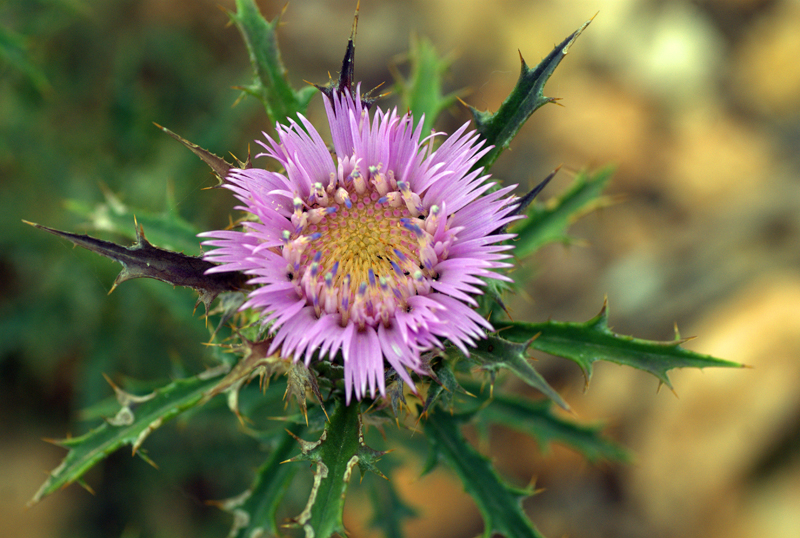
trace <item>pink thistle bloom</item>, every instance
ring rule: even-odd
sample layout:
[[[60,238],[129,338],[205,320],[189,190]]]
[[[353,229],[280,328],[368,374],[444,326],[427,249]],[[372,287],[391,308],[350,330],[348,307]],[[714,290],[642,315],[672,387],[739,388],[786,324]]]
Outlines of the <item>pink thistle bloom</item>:
[[[205,254],[205,259],[220,264],[208,272],[240,271],[252,277],[248,284],[255,286],[242,308],[261,310],[274,338],[269,352],[309,363],[313,356],[334,358],[340,350],[343,358],[346,399],[385,394],[384,359],[407,384],[413,385],[408,369],[423,375],[421,352],[442,347],[446,339],[465,353],[493,327],[473,309],[484,278],[511,280],[492,270],[506,268],[512,246],[502,243],[514,235],[498,232],[516,218],[513,185],[487,193],[494,184],[479,170],[469,171],[487,149],[466,123],[434,150],[430,137],[421,140],[422,121],[414,125],[412,116],[378,109],[371,117],[359,94],[334,92],[325,102],[335,153],[335,158],[308,119],[277,126],[278,142],[267,136],[261,155],[277,160],[285,174],[259,169],[238,169],[230,171],[225,184],[244,205],[236,207],[255,217],[243,223],[243,231],[213,231],[200,234],[213,249]]]

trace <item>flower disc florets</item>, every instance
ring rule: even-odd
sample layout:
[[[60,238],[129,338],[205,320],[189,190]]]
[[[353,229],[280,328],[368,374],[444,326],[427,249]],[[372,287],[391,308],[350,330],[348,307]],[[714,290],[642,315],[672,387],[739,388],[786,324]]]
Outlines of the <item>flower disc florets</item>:
[[[411,116],[377,109],[371,119],[359,96],[336,92],[324,99],[335,149],[336,161],[313,126],[300,115],[301,124],[278,125],[278,142],[267,136],[263,154],[280,162],[285,174],[258,169],[231,170],[226,184],[245,205],[240,208],[256,218],[243,223],[244,231],[211,231],[200,235],[214,239],[203,243],[217,248],[205,254],[205,259],[221,264],[210,271],[242,271],[253,277],[248,283],[255,286],[243,307],[261,310],[274,335],[271,351],[293,358],[334,357],[340,350],[344,361],[346,398],[385,393],[384,358],[406,382],[412,384],[407,368],[422,374],[420,353],[449,341],[463,350],[492,327],[472,309],[484,278],[509,279],[491,270],[506,267],[509,246],[501,243],[513,235],[496,233],[516,217],[509,187],[485,194],[494,184],[472,167],[486,151],[476,134],[463,126],[434,150],[431,140],[421,140],[422,121],[414,126]]]

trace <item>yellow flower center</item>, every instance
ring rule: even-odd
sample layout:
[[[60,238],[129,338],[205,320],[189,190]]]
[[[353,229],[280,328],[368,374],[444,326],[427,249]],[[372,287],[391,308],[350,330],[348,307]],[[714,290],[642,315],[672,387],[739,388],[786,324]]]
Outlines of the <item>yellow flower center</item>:
[[[435,264],[446,257],[446,240],[438,245],[439,255],[432,246],[435,233],[441,233],[438,207],[434,205],[428,210],[423,209],[419,196],[411,191],[407,182],[395,180],[393,172],[381,173],[379,165],[369,168],[369,174],[362,175],[357,168],[345,178],[332,178],[326,188],[320,182],[313,185],[311,194],[306,201],[295,197],[291,220],[295,232],[284,232],[285,243],[282,252],[289,265],[287,269],[299,292],[316,311],[317,315],[339,313],[343,325],[352,319],[359,327],[374,326],[378,323],[390,324],[397,308],[407,308],[407,300],[411,295],[429,292]]]
[[[337,205],[335,212],[327,216],[319,223],[308,225],[308,234],[321,233],[320,237],[311,243],[307,260],[309,264],[317,251],[321,252],[320,270],[323,275],[331,270],[338,260],[339,264],[333,284],[339,287],[348,273],[351,277],[351,284],[356,291],[361,282],[368,282],[370,268],[376,277],[390,278],[394,271],[390,261],[398,259],[395,249],[410,259],[418,259],[419,248],[412,232],[404,227],[401,219],[412,218],[405,206],[394,208],[378,202],[380,196],[376,191],[366,192],[360,196],[348,189],[352,207],[348,210],[344,204]]]

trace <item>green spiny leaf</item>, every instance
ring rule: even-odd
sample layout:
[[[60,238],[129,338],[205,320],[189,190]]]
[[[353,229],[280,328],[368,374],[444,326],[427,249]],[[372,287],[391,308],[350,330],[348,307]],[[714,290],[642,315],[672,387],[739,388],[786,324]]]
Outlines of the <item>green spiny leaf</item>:
[[[157,124],[153,124],[158,128],[183,145],[197,156],[210,167],[217,178],[218,182],[218,186],[222,184],[229,171],[233,166],[224,159],[201,147],[187,140],[168,129]],[[249,168],[249,154],[246,162],[237,161],[237,168]]]
[[[529,385],[538,390],[561,407],[569,411],[569,406],[563,399],[531,365],[526,353],[531,344],[531,340],[524,342],[514,342],[492,335],[487,335],[487,337],[478,341],[474,349],[470,350],[470,357],[478,362],[482,368],[490,372],[493,381],[497,371],[501,368],[508,369]]]
[[[461,415],[454,416],[444,412],[439,411],[430,414],[424,424],[426,436],[431,446],[432,459],[424,472],[428,472],[436,461],[443,460],[453,469],[462,481],[466,492],[473,497],[483,517],[485,526],[483,537],[488,538],[495,533],[499,533],[509,538],[538,538],[542,536],[526,516],[521,506],[521,499],[531,495],[531,491],[511,487],[500,478],[489,460],[474,449],[463,436],[460,430],[460,424],[468,418]]]
[[[515,87],[496,113],[483,112],[471,107],[477,130],[489,145],[495,146],[475,164],[473,170],[481,167],[488,169],[516,135],[520,128],[537,109],[555,99],[543,96],[543,88],[556,68],[568,52],[570,47],[590,23],[590,19],[560,44],[534,68],[529,68],[520,55],[521,73]]]
[[[601,201],[600,197],[613,172],[613,167],[607,167],[592,174],[581,172],[576,176],[568,191],[545,204],[532,204],[527,213],[527,217],[511,229],[516,235],[514,255],[521,259],[531,254],[546,244],[557,241],[568,242],[567,229],[573,222],[596,207]]]
[[[229,407],[238,417],[242,417],[238,404],[238,395],[241,388],[256,376],[260,376],[262,381],[260,385],[267,383],[274,373],[284,367],[284,362],[277,354],[269,355],[268,350],[272,340],[268,339],[253,342],[240,335],[241,345],[237,350],[242,353],[242,357],[221,380],[204,394],[202,404],[222,393],[227,393]]]
[[[423,409],[423,413],[426,413],[436,402],[441,401],[443,407],[452,409],[455,393],[464,391],[456,379],[455,374],[452,368],[452,361],[446,360],[438,362],[429,372],[430,377],[435,380],[435,383],[430,383]],[[453,353],[458,353],[454,350]]]
[[[224,373],[224,369],[214,369],[194,377],[177,380],[157,390],[145,397],[124,400],[122,407],[112,421],[118,425],[114,426],[108,421],[80,437],[68,438],[55,443],[69,449],[68,454],[59,466],[55,469],[29,502],[29,506],[35,504],[44,497],[80,479],[90,468],[124,445],[132,445],[135,454],[148,435],[168,420],[193,407],[199,403],[204,392],[217,383],[216,378]]]
[[[203,302],[207,308],[219,294],[240,289],[244,286],[246,278],[240,273],[206,274],[207,270],[216,265],[203,259],[155,247],[146,240],[142,227],[136,223],[136,243],[130,247],[124,247],[108,241],[101,240],[85,235],[79,235],[54,229],[34,223],[23,221],[30,225],[68,240],[74,244],[120,263],[124,267],[115,280],[113,289],[122,282],[137,278],[153,278],[173,285],[192,288],[199,293],[198,303]]]
[[[154,213],[142,210],[134,210],[126,206],[110,190],[104,193],[106,201],[95,206],[91,206],[82,202],[70,200],[66,203],[68,209],[77,214],[89,219],[89,225],[95,230],[110,232],[131,239],[136,239],[135,229],[130,228],[134,220],[148,229],[148,235],[155,244],[163,248],[198,256],[201,252],[200,241],[197,237],[199,230],[179,216],[171,189],[167,189],[167,210],[163,213]]]
[[[360,412],[358,402],[347,406],[341,400],[337,400],[336,407],[319,440],[313,443],[300,440],[302,454],[289,461],[313,461],[316,466],[312,490],[306,507],[294,521],[304,530],[307,538],[327,538],[336,533],[345,533],[342,518],[346,492],[354,466],[359,465],[362,476],[368,470],[383,476],[374,465],[384,453],[375,451],[366,446],[364,442]]]
[[[237,26],[246,44],[255,74],[255,79],[252,85],[240,89],[261,100],[264,105],[271,122],[286,123],[288,118],[294,119],[298,113],[305,113],[309,103],[316,91],[312,86],[305,87],[298,91],[293,90],[287,81],[287,72],[282,62],[276,34],[276,30],[280,22],[280,15],[269,22],[261,15],[254,0],[236,0],[236,13],[229,12],[229,17]]]
[[[296,445],[292,437],[284,434],[283,440],[278,444],[264,463],[258,470],[252,487],[237,497],[218,503],[221,508],[233,514],[235,520],[228,538],[247,538],[255,536],[280,536],[279,527],[276,517],[277,510],[299,467],[282,464],[289,456]],[[293,435],[298,435],[303,427],[295,424],[290,429]]]
[[[542,323],[505,322],[495,324],[495,328],[510,340],[518,342],[533,340],[531,347],[540,351],[572,360],[580,366],[588,384],[592,374],[592,363],[601,360],[629,366],[649,372],[672,390],[672,385],[666,373],[671,369],[689,367],[699,368],[712,367],[744,367],[741,364],[690,351],[680,346],[688,340],[677,338],[671,341],[652,341],[614,334],[608,326],[607,302],[597,316],[583,323],[549,321]]]
[[[399,73],[395,73],[396,83],[395,87],[402,99],[404,106],[413,112],[416,119],[425,116],[423,128],[423,134],[430,133],[436,119],[441,111],[454,103],[456,98],[456,93],[442,95],[442,77],[452,63],[449,57],[440,58],[437,53],[432,43],[429,39],[412,36],[408,57],[411,64],[411,72],[407,81]]]
[[[476,415],[476,420],[483,423],[501,424],[526,434],[536,439],[542,450],[546,451],[552,441],[572,447],[593,462],[603,459],[626,462],[631,460],[629,453],[613,442],[601,437],[602,426],[581,424],[573,420],[568,420],[557,415],[551,402],[547,400],[533,401],[522,397],[496,393],[490,400],[484,393],[473,402],[480,410]],[[470,383],[465,386],[475,393],[480,395],[480,387],[474,383]]]

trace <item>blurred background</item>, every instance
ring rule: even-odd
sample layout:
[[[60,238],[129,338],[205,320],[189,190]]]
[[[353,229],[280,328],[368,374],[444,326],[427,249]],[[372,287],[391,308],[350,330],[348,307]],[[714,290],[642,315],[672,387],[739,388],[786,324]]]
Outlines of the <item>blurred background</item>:
[[[562,100],[537,112],[492,170],[498,178],[530,187],[561,163],[564,167],[542,196],[544,200],[568,187],[574,171],[615,163],[618,167],[608,192],[615,203],[578,221],[572,229],[575,244],[547,246],[529,261],[530,283],[510,304],[514,319],[582,321],[595,315],[608,295],[611,325],[617,333],[662,340],[697,334],[689,349],[748,364],[752,369],[672,372],[676,395],[642,372],[599,362],[588,388],[575,364],[541,356],[537,365],[585,421],[604,421],[609,435],[634,452],[634,465],[590,464],[559,446],[544,455],[528,439],[497,429],[487,450],[510,480],[523,486],[533,478],[544,491],[524,504],[540,531],[551,537],[795,537],[800,535],[800,181],[800,5],[796,0],[607,0],[543,1],[363,1],[357,39],[356,74],[366,88],[392,82],[392,65],[402,72],[411,34],[427,37],[453,60],[446,87],[477,108],[495,110],[513,87],[519,72],[518,49],[531,66],[591,16],[600,12],[552,77],[544,93]],[[224,226],[234,204],[224,192],[201,190],[216,182],[203,163],[152,125],[155,121],[220,155],[246,156],[248,145],[269,127],[260,103],[231,88],[251,81],[245,46],[219,6],[233,10],[232,0],[5,0],[0,6],[0,364],[0,536],[225,536],[230,516],[204,502],[243,492],[264,456],[253,439],[242,439],[228,413],[211,414],[213,428],[169,424],[145,444],[161,469],[155,470],[123,449],[85,477],[96,497],[74,485],[25,511],[24,505],[65,453],[41,439],[77,435],[96,424],[84,410],[111,396],[101,373],[128,380],[164,380],[200,370],[207,362],[207,331],[190,292],[153,281],[132,281],[107,295],[119,266],[23,224],[21,219],[82,233],[89,219],[67,208],[70,199],[100,212],[117,203],[159,214],[172,196],[181,216],[202,230]],[[351,27],[354,2],[295,0],[287,6],[279,38],[293,85],[335,78]],[[420,479],[421,462],[413,459],[392,478],[421,517],[408,522],[408,537],[468,537],[481,533],[481,518],[455,478],[443,469]],[[371,536],[364,490],[352,485],[345,520],[352,537]],[[438,128],[450,131],[470,118],[459,104],[442,114]],[[269,20],[285,7],[281,0],[258,2]],[[325,115],[317,98],[308,113],[319,126]]]

